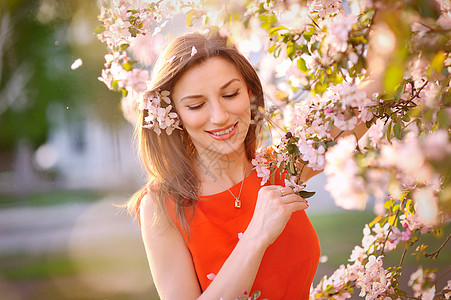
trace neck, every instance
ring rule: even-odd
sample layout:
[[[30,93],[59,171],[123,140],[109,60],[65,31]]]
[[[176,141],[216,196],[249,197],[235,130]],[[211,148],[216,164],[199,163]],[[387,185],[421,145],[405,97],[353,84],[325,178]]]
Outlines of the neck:
[[[243,147],[243,151],[238,152],[226,155],[222,155],[215,152],[206,153],[204,150],[203,155],[198,156],[199,173],[201,181],[201,194],[205,195],[217,193],[225,189],[224,187],[229,188],[242,180],[252,172],[252,165],[248,160]]]

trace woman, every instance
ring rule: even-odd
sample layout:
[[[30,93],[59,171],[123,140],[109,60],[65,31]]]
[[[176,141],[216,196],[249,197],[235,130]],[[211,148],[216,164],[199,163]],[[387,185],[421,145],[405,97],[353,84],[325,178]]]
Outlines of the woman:
[[[128,203],[129,210],[136,211],[141,225],[143,239],[155,284],[161,299],[233,299],[258,289],[266,299],[307,299],[320,254],[317,236],[304,211],[308,206],[308,202],[283,185],[283,181],[276,176],[276,185],[262,185],[251,164],[260,138],[261,119],[258,115],[258,108],[264,106],[262,87],[257,75],[250,63],[223,37],[212,33],[207,35],[199,34],[188,34],[174,40],[159,58],[152,75],[152,94],[167,99],[178,115],[181,130],[158,134],[149,128],[149,110],[144,109],[137,127],[141,156],[150,176],[149,184],[136,194]],[[301,177],[304,182],[316,173],[305,168]]]

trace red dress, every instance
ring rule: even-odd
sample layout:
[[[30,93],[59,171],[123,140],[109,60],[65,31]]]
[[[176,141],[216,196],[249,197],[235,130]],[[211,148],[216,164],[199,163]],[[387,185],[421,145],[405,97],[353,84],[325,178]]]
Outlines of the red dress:
[[[189,238],[181,228],[179,223],[175,220],[191,253],[199,282],[203,291],[207,288],[235,247],[239,240],[240,235],[245,231],[253,215],[258,193],[261,186],[261,180],[254,171],[250,176],[246,178],[242,189],[241,200],[241,208],[234,208],[235,200],[227,190],[217,194],[200,197],[200,201],[196,203],[195,213],[189,224],[190,228]],[[304,210],[293,213],[284,230],[274,243],[268,247],[263,257],[251,291],[261,290],[261,299],[266,298],[270,300],[289,299],[308,299],[311,284],[319,261],[320,249],[317,235]],[[241,182],[230,188],[234,195],[238,195],[241,186]],[[275,185],[284,185],[283,181],[276,176]],[[174,216],[170,209],[169,214]]]

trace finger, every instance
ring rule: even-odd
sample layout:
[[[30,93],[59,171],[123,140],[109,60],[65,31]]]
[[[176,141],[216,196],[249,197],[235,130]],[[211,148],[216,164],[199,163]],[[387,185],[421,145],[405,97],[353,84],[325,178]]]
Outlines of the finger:
[[[306,209],[310,206],[309,205],[307,202],[303,201],[296,201],[286,204],[288,209],[293,213],[294,212]]]
[[[278,186],[278,191],[280,192],[282,197],[283,197],[287,195],[294,194],[294,192],[292,188],[288,187],[286,187],[280,186],[279,188]]]
[[[308,201],[302,197],[298,195],[293,193],[280,198],[283,202],[284,203],[289,204],[287,203],[298,202],[302,202],[308,204]]]

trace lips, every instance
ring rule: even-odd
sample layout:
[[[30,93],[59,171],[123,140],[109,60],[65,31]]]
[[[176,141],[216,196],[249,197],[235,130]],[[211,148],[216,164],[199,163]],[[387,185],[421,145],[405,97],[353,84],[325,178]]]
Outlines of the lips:
[[[229,139],[234,136],[237,131],[238,126],[238,122],[236,123],[223,128],[206,131],[211,137],[217,140],[225,140]]]

